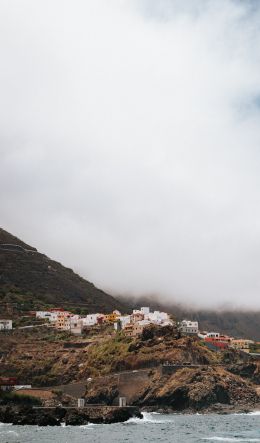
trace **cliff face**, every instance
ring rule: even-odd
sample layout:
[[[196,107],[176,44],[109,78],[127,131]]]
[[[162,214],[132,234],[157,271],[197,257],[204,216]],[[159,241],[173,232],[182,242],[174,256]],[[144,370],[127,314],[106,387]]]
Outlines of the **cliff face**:
[[[16,303],[21,307],[33,308],[47,304],[60,305],[67,307],[74,306],[82,307],[89,312],[110,312],[115,309],[125,309],[124,305],[105,292],[97,288],[91,283],[85,280],[71,270],[52,260],[43,254],[36,251],[36,249],[28,245],[2,229],[0,229],[0,306],[3,309],[5,302],[11,302]],[[19,246],[10,248],[9,244]]]
[[[206,409],[216,404],[228,405],[237,407],[242,406],[253,407],[259,403],[259,399],[257,395],[254,387],[241,378],[230,373],[225,369],[221,367],[209,367],[207,368],[185,368],[181,369],[174,374],[167,377],[154,377],[151,381],[150,386],[143,391],[136,403],[141,405],[172,408],[174,410],[179,411],[187,409],[196,410],[201,410]]]
[[[128,381],[126,379],[126,374],[122,377],[126,380],[121,380],[121,377],[115,377],[100,379],[97,384],[94,380],[86,390],[86,398],[87,402],[92,403],[98,402],[110,405],[117,401],[118,396],[126,396],[128,401],[143,408],[154,410],[170,410],[178,412],[183,411],[208,411],[212,410],[216,407],[220,410],[225,408],[232,410],[250,410],[260,407],[260,398],[257,394],[255,386],[238,376],[232,374],[224,368],[218,367],[192,368],[182,368],[170,375],[162,376],[158,370],[152,370],[142,375],[142,383],[138,383],[138,374],[129,374]]]

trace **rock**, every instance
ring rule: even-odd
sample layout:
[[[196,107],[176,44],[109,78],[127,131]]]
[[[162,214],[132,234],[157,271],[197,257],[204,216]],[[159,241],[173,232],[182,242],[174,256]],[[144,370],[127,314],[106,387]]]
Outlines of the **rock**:
[[[71,410],[73,411],[68,411],[65,417],[65,424],[68,425],[75,426],[84,425],[88,424],[89,420],[89,417],[87,413],[76,411],[78,410]]]
[[[130,408],[126,407],[127,408],[122,407],[120,408],[116,408],[112,409],[106,414],[104,416],[103,422],[108,424],[109,423],[125,422],[126,421],[133,417],[133,416],[139,418],[143,418],[143,416],[136,408],[136,411]]]
[[[89,407],[80,409],[76,408],[36,408],[19,406],[0,406],[0,422],[7,423],[11,423],[17,425],[28,425],[51,426],[59,426],[63,423],[74,426],[85,425],[89,423],[114,423],[127,421],[130,417],[136,417],[143,418],[138,407],[127,407],[123,408],[106,406]]]

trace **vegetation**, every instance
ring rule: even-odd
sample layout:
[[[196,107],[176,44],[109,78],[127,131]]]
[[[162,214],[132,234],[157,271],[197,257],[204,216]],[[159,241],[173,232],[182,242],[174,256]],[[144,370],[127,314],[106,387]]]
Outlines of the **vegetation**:
[[[0,390],[0,404],[5,405],[10,403],[18,405],[27,405],[29,406],[36,405],[40,406],[42,403],[39,398],[34,397],[29,395],[21,394],[13,392],[9,392],[3,391]]]
[[[97,288],[91,283],[85,280],[71,270],[52,260],[34,249],[9,233],[0,228],[0,244],[8,244],[19,245],[25,250],[6,250],[0,249],[0,259],[1,281],[0,298],[1,310],[12,308],[20,312],[29,310],[40,309],[47,305],[51,306],[56,306],[60,305],[69,309],[81,309],[85,312],[110,312],[114,309],[125,310],[125,306],[108,294]]]
[[[109,338],[105,340],[90,347],[87,358],[88,367],[93,369],[91,371],[92,376],[110,373],[113,369],[118,361],[125,358],[128,354],[129,349],[129,345],[132,341],[130,338],[126,337],[122,334],[117,334],[115,338]]]

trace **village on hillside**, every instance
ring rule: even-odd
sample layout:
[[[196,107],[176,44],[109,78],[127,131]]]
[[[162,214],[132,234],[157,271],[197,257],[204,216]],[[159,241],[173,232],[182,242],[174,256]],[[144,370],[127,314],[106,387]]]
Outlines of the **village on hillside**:
[[[171,325],[176,327],[182,336],[197,336],[209,349],[217,351],[232,349],[238,350],[258,357],[258,353],[254,351],[259,349],[259,343],[247,338],[237,338],[228,336],[219,331],[200,331],[198,322],[185,319],[178,322],[173,319],[171,315],[165,312],[157,311],[151,311],[149,307],[142,307],[139,309],[134,309],[131,314],[122,314],[117,309],[108,314],[98,313],[89,314],[85,316],[73,313],[61,307],[38,311],[32,311],[28,312],[28,316],[42,321],[50,327],[60,331],[66,331],[71,334],[76,336],[80,336],[90,328],[101,325],[113,325],[115,333],[122,331],[127,337],[140,337],[144,330],[153,324],[162,327]],[[0,332],[13,330],[13,324],[12,319],[0,319]],[[20,329],[38,327],[33,325],[20,326]]]
[[[203,331],[198,322],[191,319],[176,319],[173,315],[145,306],[124,314],[117,310],[107,313],[97,313],[87,314],[80,308],[60,306],[54,307],[46,306],[46,309],[31,311],[27,310],[10,312],[10,317],[0,318],[0,339],[2,343],[1,353],[0,396],[5,399],[9,395],[19,402],[24,398],[33,401],[47,413],[46,423],[50,425],[55,408],[62,406],[67,415],[76,410],[77,418],[83,411],[99,414],[98,420],[104,420],[103,416],[106,409],[112,414],[126,406],[129,415],[135,406],[168,407],[170,401],[174,410],[198,410],[212,406],[222,398],[213,396],[220,388],[227,408],[253,408],[258,401],[259,379],[260,343],[244,338],[231,337],[220,332]],[[33,421],[41,423],[40,409],[32,407]],[[179,392],[184,389],[187,394],[179,400]],[[2,415],[2,421],[11,419]],[[20,419],[27,423],[29,418]],[[197,393],[194,402],[194,389]],[[177,388],[172,387],[173,380]],[[240,378],[245,374],[245,379]]]

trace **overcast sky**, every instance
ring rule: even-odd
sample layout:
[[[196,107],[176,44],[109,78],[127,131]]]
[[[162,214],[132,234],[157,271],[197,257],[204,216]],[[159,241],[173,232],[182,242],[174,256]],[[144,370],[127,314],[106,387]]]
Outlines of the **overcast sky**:
[[[0,0],[0,206],[2,227],[114,294],[158,294],[165,300],[192,302],[202,306],[233,305],[260,309],[260,1],[242,0]]]

